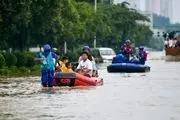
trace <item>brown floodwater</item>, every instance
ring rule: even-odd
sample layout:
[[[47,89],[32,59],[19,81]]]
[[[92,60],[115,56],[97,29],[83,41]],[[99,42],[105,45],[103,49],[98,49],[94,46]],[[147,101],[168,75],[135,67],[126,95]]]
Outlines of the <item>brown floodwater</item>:
[[[180,62],[166,62],[160,58],[164,55],[161,53],[151,53],[150,56],[151,59],[146,63],[151,67],[151,72],[147,73],[118,73],[114,74],[110,73],[107,73],[106,67],[109,63],[99,65],[99,71],[100,75],[104,80],[104,85],[99,87],[79,88],[71,88],[67,87],[52,89],[43,89],[40,84],[40,77],[29,77],[13,78],[9,79],[1,80],[0,85],[0,120],[59,120],[180,120]]]

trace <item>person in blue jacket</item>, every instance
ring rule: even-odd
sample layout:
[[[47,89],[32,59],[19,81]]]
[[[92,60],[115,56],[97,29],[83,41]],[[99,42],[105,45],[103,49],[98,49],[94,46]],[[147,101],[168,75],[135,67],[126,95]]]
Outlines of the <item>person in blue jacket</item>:
[[[117,63],[123,63],[127,62],[127,58],[123,55],[121,54],[119,54],[113,58],[112,63],[112,64]]]
[[[147,52],[145,51],[143,46],[140,46],[139,49],[138,57],[139,61],[140,64],[144,65],[147,59]]]
[[[40,52],[35,59],[36,61],[40,61],[41,71],[41,83],[43,87],[52,87],[53,85],[53,80],[55,69],[55,62],[57,58],[56,54],[52,52],[51,51],[51,46],[49,44],[45,44],[47,45],[44,45],[43,50],[44,48],[43,52]]]

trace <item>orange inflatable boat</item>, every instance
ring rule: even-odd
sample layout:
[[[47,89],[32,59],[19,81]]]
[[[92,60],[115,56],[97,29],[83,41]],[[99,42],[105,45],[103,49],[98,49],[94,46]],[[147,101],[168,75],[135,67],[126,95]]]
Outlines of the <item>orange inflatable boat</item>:
[[[98,78],[92,77],[87,77],[82,75],[78,73],[72,72],[56,72],[54,76],[54,78],[53,85],[56,86],[71,86],[69,87],[74,86],[98,86],[103,85],[103,80]]]

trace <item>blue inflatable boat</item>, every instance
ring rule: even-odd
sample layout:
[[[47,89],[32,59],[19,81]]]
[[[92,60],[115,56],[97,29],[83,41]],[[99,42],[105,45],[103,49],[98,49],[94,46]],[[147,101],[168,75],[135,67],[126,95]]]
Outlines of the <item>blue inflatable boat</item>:
[[[135,64],[131,63],[115,63],[113,64],[112,64],[108,66],[107,67],[107,71],[110,72],[119,72],[130,73],[134,73],[149,72],[150,71],[150,67],[146,65]]]

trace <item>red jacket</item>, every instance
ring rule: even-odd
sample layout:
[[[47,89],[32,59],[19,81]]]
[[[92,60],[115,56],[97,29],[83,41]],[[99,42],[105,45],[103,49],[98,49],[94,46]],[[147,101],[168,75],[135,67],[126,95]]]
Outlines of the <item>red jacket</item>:
[[[132,49],[130,45],[125,44],[123,47],[123,53],[126,54],[132,54]]]

